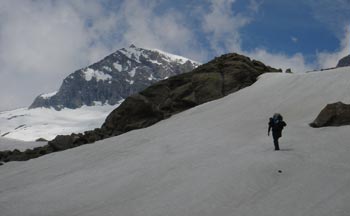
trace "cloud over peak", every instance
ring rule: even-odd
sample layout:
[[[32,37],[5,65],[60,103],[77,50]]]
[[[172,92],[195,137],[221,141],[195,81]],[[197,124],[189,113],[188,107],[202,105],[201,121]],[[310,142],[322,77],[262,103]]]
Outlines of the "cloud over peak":
[[[319,51],[314,53],[316,57],[314,62],[307,61],[302,51],[290,53],[264,46],[244,50],[243,41],[252,40],[254,35],[241,34],[245,28],[258,21],[256,15],[264,14],[263,7],[266,1],[260,0],[239,1],[235,0],[217,0],[193,1],[181,0],[177,1],[163,0],[123,0],[119,1],[101,0],[86,0],[64,1],[53,0],[41,1],[1,0],[0,5],[0,73],[2,77],[0,81],[0,100],[4,103],[0,109],[12,108],[18,106],[26,106],[31,103],[35,96],[41,93],[57,90],[62,79],[70,73],[102,58],[117,49],[134,44],[141,47],[157,48],[172,53],[182,55],[201,62],[205,62],[219,55],[230,52],[236,52],[244,54],[275,67],[290,68],[294,71],[304,71],[316,68],[335,66],[337,60],[348,53],[349,41],[349,28],[339,36],[341,43],[335,51]],[[324,8],[318,7],[315,1],[307,1],[314,15],[320,22],[329,24],[340,18],[334,15],[323,17]],[[301,36],[295,33],[298,37],[287,38],[290,43],[299,45],[302,40]],[[277,31],[273,29],[260,29],[253,33],[257,35],[262,31]],[[333,3],[327,11],[340,10]],[[338,3],[346,4],[345,0],[337,0]],[[275,35],[271,34],[272,41]],[[342,24],[348,21],[342,20]]]

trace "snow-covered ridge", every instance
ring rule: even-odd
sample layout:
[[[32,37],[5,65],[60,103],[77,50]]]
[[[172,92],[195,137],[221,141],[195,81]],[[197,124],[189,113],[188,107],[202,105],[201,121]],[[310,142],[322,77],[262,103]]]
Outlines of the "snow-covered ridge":
[[[139,48],[136,48],[135,46],[131,46],[127,49],[121,49],[118,51],[122,53],[130,59],[132,59],[138,62],[138,63],[142,63],[140,61],[140,56],[143,55],[143,49]]]
[[[127,49],[122,49],[118,51],[122,53],[125,55],[129,58],[134,60],[140,63],[140,57],[142,56],[146,59],[150,57],[147,55],[147,52],[152,51],[159,53],[162,57],[162,59],[168,62],[178,62],[183,64],[184,63],[188,61],[189,61],[198,65],[202,64],[198,62],[185,57],[173,54],[157,49],[151,49],[153,48],[147,49],[139,48],[133,45],[132,45]],[[148,60],[151,62],[157,64],[163,64],[159,62],[154,60]]]
[[[191,60],[182,56],[177,55],[168,53],[158,49],[152,49],[152,50],[157,52],[163,55],[164,58],[171,61],[179,62],[184,63],[188,61],[196,63],[196,64],[200,65],[202,63],[196,62],[198,61]]]

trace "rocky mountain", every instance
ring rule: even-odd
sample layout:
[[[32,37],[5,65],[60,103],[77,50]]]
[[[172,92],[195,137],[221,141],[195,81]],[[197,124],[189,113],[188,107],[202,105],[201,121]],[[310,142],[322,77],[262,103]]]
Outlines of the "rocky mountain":
[[[338,61],[338,63],[336,67],[343,67],[350,66],[350,55],[349,55],[345,57],[344,57]]]
[[[143,49],[132,45],[128,48],[123,48],[108,56],[96,63],[76,71],[65,78],[59,90],[52,93],[39,95],[30,106],[30,108],[45,107],[52,107],[58,110],[65,108],[75,109],[85,105],[89,106],[97,104],[105,104],[114,105],[131,95],[143,90],[150,85],[154,83],[172,76],[187,72],[192,70],[200,65],[199,63],[180,56],[167,53],[154,49]]]
[[[49,141],[48,145],[23,152],[18,151],[6,152],[0,152],[0,161],[22,160],[26,160],[56,151],[60,151],[122,134],[131,130],[144,128],[154,124],[173,115],[196,106],[225,96],[253,84],[262,73],[269,72],[282,72],[280,70],[267,66],[261,62],[254,60],[242,55],[233,53],[224,55],[198,67],[189,73],[184,73],[156,83],[142,91],[126,98],[124,102],[108,115],[102,127],[82,133],[67,135],[59,135],[54,140]]]
[[[226,54],[207,63],[198,67],[191,72],[172,77],[166,80],[161,81],[147,88],[139,93],[129,97],[107,117],[105,122],[102,127],[102,130],[107,132],[107,134],[116,135],[135,129],[143,128],[151,125],[161,120],[193,107],[225,96],[253,84],[262,73],[269,72],[281,72],[281,71],[266,65],[256,60],[252,60],[248,57],[234,53]]]

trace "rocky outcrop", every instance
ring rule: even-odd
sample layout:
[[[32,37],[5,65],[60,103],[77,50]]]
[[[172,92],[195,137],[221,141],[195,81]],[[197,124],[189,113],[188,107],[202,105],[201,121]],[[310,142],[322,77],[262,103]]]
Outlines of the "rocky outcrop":
[[[260,75],[266,72],[282,72],[280,70],[267,66],[260,62],[238,54],[226,54],[209,62],[199,67],[188,73],[181,74],[156,83],[142,91],[129,97],[107,117],[102,127],[91,131],[87,131],[82,134],[63,135],[58,136],[53,140],[48,142],[49,149],[53,151],[60,151],[93,142],[113,136],[116,136],[135,129],[145,128],[173,115],[203,103],[217,99],[251,85],[255,82]]]
[[[41,147],[37,147],[33,149],[28,149],[24,151],[20,151],[16,149],[11,151],[10,150],[6,151],[0,151],[0,161],[4,162],[15,161],[24,161],[39,157],[50,153],[54,152],[54,150],[51,146],[47,145]]]
[[[112,135],[126,132],[135,129],[143,128],[153,124],[174,114],[203,103],[223,97],[250,85],[254,83],[259,75],[268,71],[278,71],[269,67],[260,62],[254,60],[252,61],[247,57],[236,54],[228,54],[215,59],[207,64],[201,66],[189,73],[182,74],[157,83],[151,86],[139,93],[129,97],[116,109],[108,116],[102,127],[102,129],[111,133]]]
[[[317,128],[320,127],[335,126],[350,125],[350,105],[342,103],[343,102],[336,102],[338,103],[329,104],[324,107],[317,117],[309,126]]]
[[[144,89],[152,84],[169,77],[190,71],[197,67],[199,63],[193,61],[180,56],[170,54],[157,50],[150,50],[136,47],[132,44],[128,49],[123,48],[119,50],[100,61],[87,67],[76,71],[65,78],[59,90],[53,93],[39,95],[29,108],[46,107],[52,107],[58,110],[65,108],[69,108],[73,109],[78,108],[84,105],[91,106],[97,103],[115,105],[121,100]]]
[[[337,66],[335,67],[343,67],[350,66],[350,55],[347,56],[339,60]]]
[[[267,72],[280,72],[282,71],[267,66],[260,62],[238,54],[226,54],[209,62],[195,69],[191,72],[178,75],[159,82],[134,95],[130,96],[116,109],[110,113],[102,127],[92,131],[88,131],[83,134],[75,134],[64,136],[60,136],[48,143],[51,147],[58,150],[62,150],[76,146],[97,141],[109,137],[118,135],[136,129],[144,128],[149,126],[172,115],[206,102],[220,98],[237,91],[254,83],[261,74]]]

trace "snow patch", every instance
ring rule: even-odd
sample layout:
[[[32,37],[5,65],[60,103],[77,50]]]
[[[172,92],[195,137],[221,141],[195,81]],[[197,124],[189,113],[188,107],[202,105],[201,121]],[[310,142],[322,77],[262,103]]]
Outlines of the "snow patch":
[[[113,77],[108,74],[106,74],[100,71],[96,71],[90,68],[88,68],[83,71],[85,78],[86,81],[90,81],[93,77],[94,78],[98,81],[102,80],[103,81],[107,80],[112,79],[112,78]]]
[[[94,106],[102,106],[103,105],[101,101],[93,101]]]
[[[147,79],[151,81],[153,80],[157,80],[156,79],[153,75],[152,73]]]
[[[119,50],[120,52],[130,59],[131,59],[139,63],[141,63],[140,61],[140,57],[142,54],[142,49],[134,47],[130,47],[127,49],[123,49]]]
[[[155,60],[151,60],[151,58],[149,61],[154,64],[162,65],[163,64]]]
[[[130,77],[134,77],[136,73],[136,68],[133,68],[132,70],[128,72],[128,73]]]
[[[118,71],[121,72],[122,70],[122,65],[117,63],[113,63],[113,67]]]
[[[134,82],[134,80],[130,80],[126,79],[126,83],[127,81],[131,86]]]
[[[103,68],[107,71],[112,72],[112,69],[111,68],[107,66],[103,66]]]
[[[58,91],[54,91],[56,92],[48,93],[40,95],[41,98],[46,99],[50,98],[55,95],[56,95]]]
[[[201,63],[191,60],[182,56],[177,55],[168,53],[157,49],[151,49],[154,51],[158,52],[162,56],[165,61],[170,62],[172,61],[184,64],[185,63],[188,61],[189,61],[198,65],[202,64]]]

